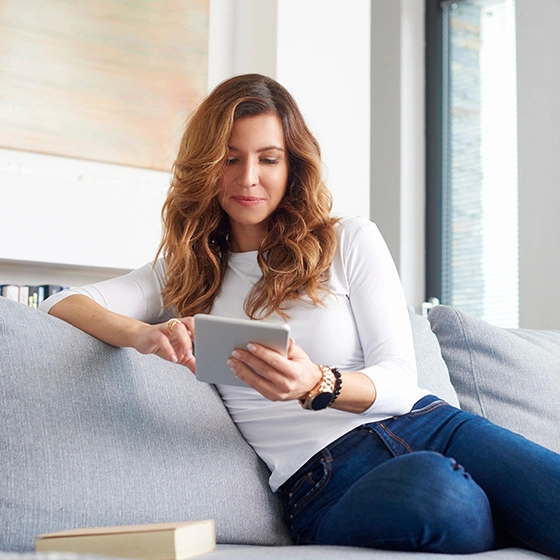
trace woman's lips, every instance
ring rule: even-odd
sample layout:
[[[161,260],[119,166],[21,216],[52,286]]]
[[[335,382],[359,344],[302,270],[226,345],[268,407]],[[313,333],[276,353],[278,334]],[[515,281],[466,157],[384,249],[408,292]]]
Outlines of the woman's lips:
[[[252,206],[262,201],[263,199],[255,197],[235,196],[234,195],[233,200],[242,205],[247,206]]]

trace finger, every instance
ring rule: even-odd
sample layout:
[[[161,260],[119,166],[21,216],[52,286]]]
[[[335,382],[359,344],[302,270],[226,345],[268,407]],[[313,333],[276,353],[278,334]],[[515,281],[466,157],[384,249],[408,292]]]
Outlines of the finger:
[[[182,321],[175,324],[169,333],[169,331],[167,322],[164,326],[166,335],[168,335],[175,349],[178,359],[181,363],[186,359],[188,360],[192,358],[193,345],[191,335],[189,334],[188,327]]]
[[[257,343],[249,343],[247,346],[247,350],[250,354],[259,358],[275,369],[282,371],[290,370],[287,358],[277,351]]]
[[[189,333],[192,339],[193,338],[194,339],[195,330],[195,326],[194,317],[188,317],[180,319],[182,320],[180,321],[186,326]]]
[[[249,366],[259,374],[264,377],[271,380],[278,376],[282,364],[279,364],[277,359],[282,357],[276,352],[261,346],[257,348],[251,344],[248,346],[256,349],[252,351],[248,351],[240,349],[235,349],[231,356]]]
[[[181,361],[181,364],[185,366],[194,374],[196,374],[196,361],[193,355],[191,353],[191,357],[189,359],[185,358]]]
[[[254,388],[267,398],[274,401],[293,398],[294,391],[298,394],[302,392],[299,388],[300,382],[297,372],[286,359],[273,350],[260,346],[258,350],[267,355],[264,360],[257,357],[249,352],[237,348],[232,354],[232,361],[228,363],[236,375]],[[266,362],[268,358],[272,363]],[[274,362],[279,361],[279,365]]]
[[[260,372],[273,383],[278,396],[284,400],[295,394],[298,399],[301,394],[309,392],[320,380],[320,370],[311,361],[308,356],[295,342],[292,337],[289,342],[289,353],[287,358],[268,348],[257,344],[248,345],[247,349],[252,356],[261,358],[266,366],[257,366],[248,358],[243,360]]]
[[[178,363],[179,359],[175,350],[173,346],[166,335],[160,332],[158,336],[156,342],[158,348],[159,346],[159,351],[156,352],[156,355],[174,363]]]
[[[308,355],[303,351],[303,349],[295,344],[295,340],[291,337],[288,348],[288,359],[295,360],[308,359]]]
[[[195,330],[194,317],[187,317],[185,318],[181,318],[181,323],[186,329],[186,331],[190,339],[191,349],[194,354],[194,342]]]
[[[238,378],[246,383],[257,391],[266,398],[273,401],[278,400],[274,391],[273,390],[273,385],[270,380],[257,373],[250,367],[242,361],[232,357],[227,362],[233,372]]]

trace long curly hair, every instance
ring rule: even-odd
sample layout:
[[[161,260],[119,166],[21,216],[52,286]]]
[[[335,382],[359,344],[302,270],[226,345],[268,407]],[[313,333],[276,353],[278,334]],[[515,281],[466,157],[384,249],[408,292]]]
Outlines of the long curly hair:
[[[162,294],[165,306],[174,308],[183,316],[209,312],[221,286],[227,267],[229,248],[229,221],[218,200],[221,180],[228,158],[228,142],[235,119],[265,114],[276,114],[282,122],[288,155],[289,174],[286,192],[281,202],[268,221],[268,232],[258,251],[258,263],[263,275],[250,291],[245,302],[245,313],[253,319],[262,319],[275,312],[287,319],[286,304],[307,297],[316,305],[321,304],[326,291],[325,281],[336,248],[337,238],[334,226],[337,220],[331,217],[332,198],[322,178],[321,150],[318,143],[308,128],[294,100],[285,88],[271,78],[256,73],[232,77],[218,85],[192,114],[188,121],[173,168],[171,184],[162,210],[163,236],[156,257],[163,255],[167,266],[166,282]]]

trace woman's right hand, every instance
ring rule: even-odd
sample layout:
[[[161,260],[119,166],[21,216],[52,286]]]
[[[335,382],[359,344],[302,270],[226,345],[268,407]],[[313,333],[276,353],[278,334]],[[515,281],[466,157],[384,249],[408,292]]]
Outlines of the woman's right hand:
[[[195,360],[193,352],[194,328],[194,317],[186,317],[188,318],[172,319],[167,322],[154,325],[145,324],[139,331],[135,339],[134,348],[139,352],[143,354],[154,354],[166,360],[186,366],[195,374]]]
[[[193,354],[194,326],[194,317],[189,317],[171,320],[165,323],[153,325],[141,321],[109,310],[99,304],[89,297],[81,294],[72,294],[53,305],[49,311],[50,314],[63,320],[106,343],[118,347],[132,347],[144,354],[154,354],[164,359],[184,365],[195,373],[195,360]]]

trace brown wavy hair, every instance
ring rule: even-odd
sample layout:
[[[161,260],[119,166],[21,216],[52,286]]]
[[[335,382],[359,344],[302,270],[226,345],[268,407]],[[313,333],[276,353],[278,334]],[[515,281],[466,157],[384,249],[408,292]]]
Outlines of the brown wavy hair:
[[[274,80],[258,73],[233,77],[223,82],[214,89],[189,118],[173,168],[171,184],[162,210],[163,236],[155,260],[163,253],[167,267],[166,285],[162,292],[165,307],[173,307],[183,316],[209,312],[221,286],[227,267],[229,247],[229,220],[218,201],[221,180],[228,156],[228,142],[235,119],[265,114],[276,114],[282,122],[287,150],[289,170],[287,189],[281,202],[268,220],[268,232],[258,251],[258,262],[263,276],[252,288],[245,302],[245,313],[253,319],[262,319],[276,312],[286,319],[285,303],[302,299],[305,294],[316,305],[321,303],[326,291],[324,283],[336,248],[337,238],[334,226],[337,220],[331,217],[332,198],[322,178],[321,150],[318,143],[308,128],[294,100],[287,90]]]

